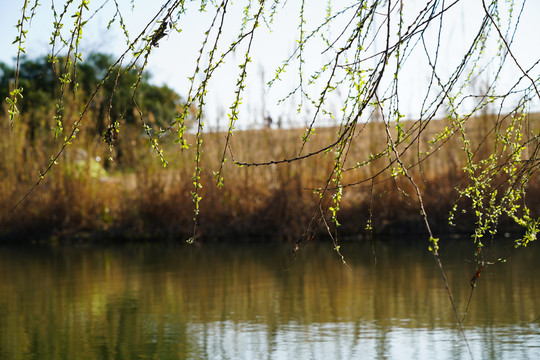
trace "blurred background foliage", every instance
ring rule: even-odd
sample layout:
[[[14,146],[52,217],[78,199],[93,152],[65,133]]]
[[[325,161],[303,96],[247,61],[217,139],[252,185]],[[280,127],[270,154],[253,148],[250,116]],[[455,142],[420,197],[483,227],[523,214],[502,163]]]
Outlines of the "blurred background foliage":
[[[92,110],[91,123],[86,126],[97,134],[101,134],[112,122],[121,121],[122,125],[137,123],[138,112],[136,108],[137,105],[145,117],[145,122],[155,130],[168,127],[182,110],[182,97],[166,85],[159,86],[151,84],[148,72],[142,73],[140,83],[135,92],[133,86],[137,81],[140,71],[136,66],[129,69],[122,66],[114,66],[115,60],[111,55],[102,53],[91,53],[83,62],[78,62],[75,74],[78,88],[71,88],[71,96],[78,99],[80,104],[87,103],[101,81],[105,79],[101,88],[90,105]],[[60,95],[60,84],[59,80],[61,69],[66,59],[59,56],[59,62],[51,63],[46,55],[34,59],[24,56],[21,62],[19,72],[19,81],[24,90],[23,96],[18,105],[23,121],[27,122],[29,140],[33,141],[43,133],[48,133],[53,125],[52,120],[56,102]],[[0,62],[0,95],[3,99],[9,96],[15,76],[15,67]],[[4,115],[7,109],[3,106],[0,110]],[[106,79],[109,69],[113,70]],[[43,116],[48,113],[52,116]]]

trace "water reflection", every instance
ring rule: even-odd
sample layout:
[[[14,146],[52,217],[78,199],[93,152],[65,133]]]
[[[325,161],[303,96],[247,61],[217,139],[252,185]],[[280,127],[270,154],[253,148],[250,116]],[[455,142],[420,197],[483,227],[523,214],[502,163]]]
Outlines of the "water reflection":
[[[370,244],[345,244],[343,248],[353,272],[342,266],[329,244],[311,244],[291,264],[287,249],[278,245],[206,245],[202,247],[135,245],[119,247],[0,248],[0,359],[119,359],[148,358],[171,359],[333,359],[359,358],[400,359],[409,358],[468,359],[469,354],[459,331],[437,267],[423,244],[406,245],[386,242],[376,245],[377,266],[373,262]],[[540,290],[537,282],[540,266],[535,260],[539,251],[533,247],[515,255],[509,263],[489,267],[482,275],[465,322],[465,331],[472,351],[476,359],[509,358],[540,358]],[[475,270],[474,264],[466,261],[471,253],[469,244],[454,241],[441,249],[451,287],[459,310],[463,312],[470,293],[469,280]]]

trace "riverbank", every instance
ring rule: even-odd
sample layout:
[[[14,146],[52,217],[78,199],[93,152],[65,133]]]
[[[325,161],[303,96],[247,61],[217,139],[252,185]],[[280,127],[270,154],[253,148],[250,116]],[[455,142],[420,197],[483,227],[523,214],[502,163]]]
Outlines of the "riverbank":
[[[168,137],[160,139],[168,165],[165,169],[138,128],[123,127],[114,151],[114,163],[106,160],[110,155],[105,144],[97,138],[84,133],[67,149],[54,169],[20,206],[9,212],[36,182],[39,170],[45,166],[59,144],[49,140],[28,142],[23,124],[16,124],[13,132],[5,129],[0,172],[0,209],[2,214],[0,238],[7,241],[102,241],[106,242],[144,240],[184,241],[194,234],[194,205],[192,199],[195,150],[193,145],[183,150]],[[226,137],[224,133],[203,134],[204,153],[201,158],[201,199],[196,232],[201,238],[221,240],[235,238],[296,240],[304,234],[313,216],[332,205],[332,196],[337,192],[331,188],[321,199],[314,190],[324,187],[335,164],[333,152],[323,152],[304,160],[276,165],[239,167],[233,164],[230,153],[223,169],[224,188],[217,187],[214,173],[218,171]],[[385,129],[382,123],[371,123],[359,132],[348,149],[342,178],[343,192],[338,215],[340,236],[426,234],[414,189],[405,176],[391,176],[396,168],[391,156],[384,152],[387,147]],[[457,201],[465,211],[471,206],[466,199],[459,199],[457,189],[468,183],[464,176],[465,155],[459,150],[464,145],[458,136],[452,136],[442,144],[432,141],[447,125],[444,119],[430,122],[419,137],[414,122],[403,122],[405,128],[411,128],[409,141],[403,142],[401,159],[420,188],[431,227],[436,234],[469,233],[474,230],[474,218],[468,213],[458,212],[453,227],[448,222],[449,212]],[[236,131],[231,141],[234,160],[242,162],[262,162],[292,158],[298,155],[302,140],[302,130],[262,130]],[[470,119],[470,139],[479,158],[489,154],[490,132],[481,132],[494,119]],[[315,152],[336,140],[336,128],[320,128],[306,144],[302,154]],[[527,204],[535,217],[540,213],[540,186],[537,175],[529,180]],[[509,219],[502,218],[499,227],[501,231],[519,231]],[[318,222],[311,231],[315,236],[325,236],[327,230],[324,222]],[[531,120],[531,129],[537,129],[539,121],[536,115]],[[187,135],[188,144],[196,143],[194,135]],[[360,166],[371,156],[370,165]]]

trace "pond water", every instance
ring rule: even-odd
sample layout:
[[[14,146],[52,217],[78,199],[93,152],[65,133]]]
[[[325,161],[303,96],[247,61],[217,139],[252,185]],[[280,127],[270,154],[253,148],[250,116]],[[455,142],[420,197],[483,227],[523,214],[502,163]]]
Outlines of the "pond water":
[[[478,280],[461,333],[439,271],[425,243],[402,241],[369,243],[343,243],[342,250],[352,271],[342,265],[330,243],[311,243],[293,259],[289,253],[290,246],[254,244],[149,245],[41,247],[0,247],[0,359],[366,359],[540,359],[540,252],[536,245],[512,254],[507,263],[487,266]],[[470,280],[475,271],[472,245],[466,241],[447,240],[441,244],[442,259],[459,314],[463,317],[471,292]],[[494,258],[511,253],[511,248],[502,246],[491,254]]]

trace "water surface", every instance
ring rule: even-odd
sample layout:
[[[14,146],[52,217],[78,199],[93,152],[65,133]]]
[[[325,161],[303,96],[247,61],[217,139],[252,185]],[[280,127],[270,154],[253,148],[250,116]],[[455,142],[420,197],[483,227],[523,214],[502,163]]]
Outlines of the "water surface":
[[[397,241],[377,243],[344,243],[342,248],[352,272],[342,265],[329,243],[312,243],[293,259],[289,253],[289,246],[253,244],[204,244],[200,247],[160,245],[41,247],[0,247],[0,359],[373,359],[469,359],[473,355],[475,359],[540,359],[540,277],[539,250],[534,246],[513,254],[506,263],[489,266],[484,270],[475,289],[463,327],[467,343],[460,331],[439,271],[425,243]],[[464,314],[471,291],[469,280],[475,272],[471,246],[467,242],[448,240],[441,249],[447,277],[461,318]],[[492,254],[494,258],[511,252],[511,248],[503,248]]]

